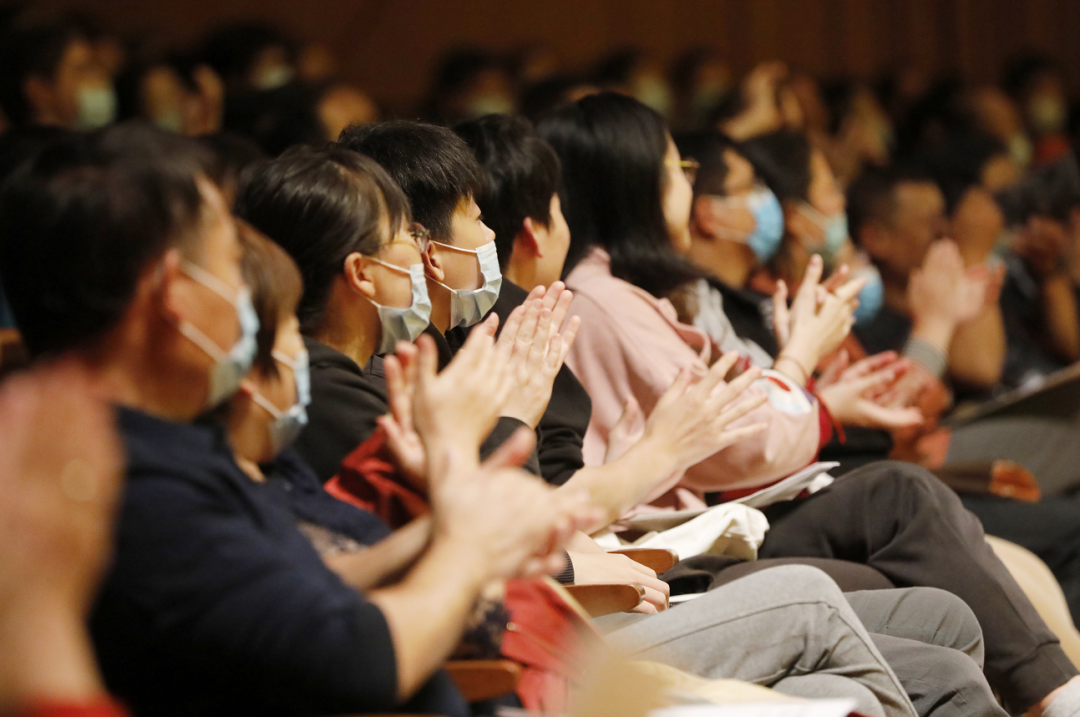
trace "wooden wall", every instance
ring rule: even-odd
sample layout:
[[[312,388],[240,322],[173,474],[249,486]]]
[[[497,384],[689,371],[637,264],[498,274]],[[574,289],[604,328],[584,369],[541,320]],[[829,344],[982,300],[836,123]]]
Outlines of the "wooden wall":
[[[79,9],[94,12],[116,30],[153,36],[165,43],[185,42],[223,21],[254,17],[275,21],[304,39],[323,41],[337,50],[345,75],[361,84],[381,102],[399,106],[410,103],[424,93],[432,67],[443,51],[463,44],[505,49],[537,41],[548,44],[569,64],[585,63],[614,46],[639,45],[667,60],[688,46],[713,45],[740,71],[761,59],[780,58],[825,74],[851,73],[867,77],[901,61],[931,72],[956,71],[976,80],[995,79],[1005,58],[1032,48],[1052,54],[1066,66],[1073,84],[1080,82],[1080,0],[167,0],[35,0],[45,10]]]

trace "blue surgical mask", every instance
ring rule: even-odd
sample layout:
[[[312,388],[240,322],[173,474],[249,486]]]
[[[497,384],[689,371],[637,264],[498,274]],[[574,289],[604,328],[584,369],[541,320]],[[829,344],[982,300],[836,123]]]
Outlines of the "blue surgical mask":
[[[253,400],[271,414],[274,419],[269,426],[269,431],[272,447],[275,454],[279,453],[294,442],[308,422],[307,407],[311,402],[311,391],[309,357],[306,351],[302,351],[294,361],[280,352],[274,351],[272,355],[274,359],[292,370],[296,387],[297,401],[284,412],[259,393],[253,394]]]
[[[237,291],[220,279],[194,263],[185,261],[180,269],[192,279],[216,293],[235,307],[241,330],[241,336],[228,353],[188,320],[180,320],[177,330],[215,360],[210,372],[208,397],[206,403],[207,408],[215,407],[238,390],[241,381],[250,369],[257,351],[256,338],[259,327],[259,321],[246,286]]]
[[[106,85],[102,86],[85,86],[79,89],[77,95],[77,121],[79,129],[86,130],[96,130],[110,124],[115,120],[117,111],[117,100],[115,92],[111,86]]]
[[[803,203],[800,208],[807,217],[823,230],[822,246],[808,249],[813,252],[822,254],[823,258],[828,261],[836,257],[844,246],[848,239],[848,226],[846,213],[842,211],[836,214],[829,216],[824,215],[808,203]]]
[[[782,208],[775,194],[765,186],[759,185],[748,195],[723,198],[716,198],[720,202],[744,202],[753,215],[755,222],[754,228],[748,235],[727,227],[715,227],[714,230],[718,236],[731,241],[745,244],[751,249],[759,263],[765,264],[774,256],[780,248],[784,230],[784,221]]]
[[[454,289],[443,284],[451,293],[450,320],[449,328],[472,326],[481,321],[491,309],[498,298],[501,287],[502,279],[495,242],[491,241],[475,250],[463,249],[454,246],[432,241],[431,243],[455,251],[469,253],[476,255],[484,282],[478,290],[462,290]]]
[[[405,273],[410,277],[412,302],[409,307],[403,308],[388,307],[375,302],[371,302],[377,309],[381,324],[382,334],[378,354],[386,354],[394,352],[397,343],[402,341],[412,343],[430,323],[431,306],[423,264],[419,263],[411,265],[408,270],[371,257],[371,260],[397,273]]]
[[[878,269],[871,265],[853,273],[853,278],[865,278],[866,282],[858,294],[858,306],[854,313],[855,323],[861,326],[872,322],[876,317],[884,305],[884,289],[882,279]]]
[[[783,212],[779,201],[774,193],[769,189],[763,186],[755,189],[748,199],[748,205],[752,212],[755,220],[755,227],[752,233],[747,237],[746,242],[754,253],[760,263],[764,264],[770,260],[780,248],[784,230],[784,223]]]

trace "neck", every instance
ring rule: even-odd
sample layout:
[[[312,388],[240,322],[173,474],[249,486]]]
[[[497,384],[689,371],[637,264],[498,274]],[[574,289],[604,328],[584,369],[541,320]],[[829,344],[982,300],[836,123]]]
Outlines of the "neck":
[[[342,298],[335,289],[332,293],[325,312],[323,324],[312,334],[312,338],[327,345],[352,359],[361,369],[365,366],[377,348],[376,342],[381,333],[377,309],[370,302],[356,297]]]
[[[504,272],[504,279],[513,283],[527,290],[530,290],[543,282],[538,280],[535,263],[530,261],[515,261],[516,254],[511,257],[510,263]]]
[[[432,304],[430,322],[441,334],[445,334],[449,327],[451,294],[450,290],[428,277],[427,281],[430,300]]]
[[[743,244],[713,237],[704,237],[694,234],[688,256],[693,263],[719,280],[724,284],[733,288],[744,288],[756,263],[756,258],[750,248]]]
[[[130,340],[119,328],[96,348],[79,352],[79,358],[104,398],[112,403],[176,422],[185,423],[194,419],[203,409],[202,399],[205,395],[205,382],[201,389],[188,381],[178,380],[167,350],[156,354],[150,347],[165,342],[160,336],[158,341],[146,341]]]
[[[890,309],[902,315],[907,315],[909,312],[907,298],[907,287],[906,282],[899,281],[895,278],[887,276],[885,271],[881,271],[882,281],[884,288],[884,304]]]
[[[265,412],[255,404],[247,394],[240,393],[233,399],[227,422],[227,437],[236,462],[247,475],[257,482],[263,482],[265,478],[259,466],[260,462],[266,460],[268,448],[269,425],[257,411]]]

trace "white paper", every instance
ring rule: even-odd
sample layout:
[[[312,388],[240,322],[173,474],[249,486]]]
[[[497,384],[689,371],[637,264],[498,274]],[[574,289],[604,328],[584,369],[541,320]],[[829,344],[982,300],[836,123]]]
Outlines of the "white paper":
[[[774,503],[796,497],[805,489],[810,489],[812,493],[830,483],[834,480],[825,473],[840,464],[836,462],[817,462],[778,482],[749,495],[731,502],[738,503],[760,509]],[[666,531],[678,526],[705,513],[708,509],[648,512],[618,522],[618,523],[634,530],[649,531]]]
[[[847,717],[855,708],[856,704],[854,700],[837,699],[839,700],[806,700],[757,703],[736,703],[724,705],[691,705],[670,707],[652,711],[648,717]]]

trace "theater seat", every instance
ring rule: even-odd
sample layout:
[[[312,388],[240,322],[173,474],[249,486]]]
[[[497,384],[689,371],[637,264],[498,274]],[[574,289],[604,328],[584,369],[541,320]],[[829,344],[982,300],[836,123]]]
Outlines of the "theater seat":
[[[517,685],[522,669],[518,664],[508,660],[465,660],[447,662],[445,668],[466,701],[471,703],[496,698],[513,692]]]

